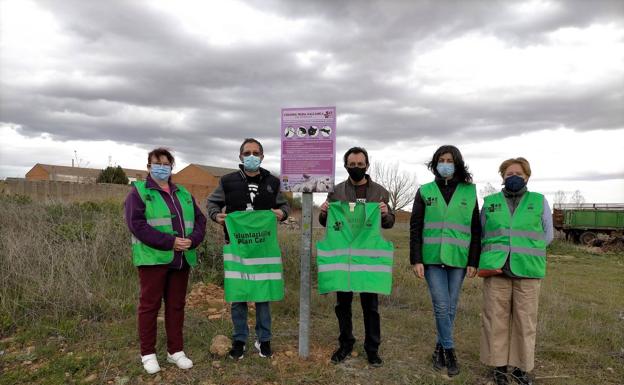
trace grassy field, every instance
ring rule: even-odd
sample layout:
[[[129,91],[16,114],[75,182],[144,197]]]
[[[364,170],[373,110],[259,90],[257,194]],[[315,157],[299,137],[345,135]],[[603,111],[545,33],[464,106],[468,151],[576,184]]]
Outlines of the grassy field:
[[[478,360],[481,289],[481,279],[465,279],[456,326],[456,342],[462,373],[452,379],[433,371],[429,362],[435,334],[431,305],[425,282],[415,278],[409,269],[407,230],[389,230],[384,235],[395,243],[396,257],[393,295],[381,298],[382,336],[381,355],[385,362],[382,368],[369,368],[362,349],[363,329],[359,300],[354,300],[354,322],[357,353],[340,366],[329,363],[329,357],[336,344],[337,324],[333,311],[334,297],[313,294],[311,357],[307,360],[297,359],[298,324],[298,232],[283,231],[281,237],[286,273],[286,300],[273,305],[274,358],[269,361],[250,354],[239,362],[213,356],[209,351],[210,341],[217,334],[231,335],[231,323],[228,318],[210,320],[198,308],[188,308],[185,328],[186,352],[195,361],[194,369],[183,371],[164,363],[164,325],[159,321],[159,357],[164,370],[156,376],[145,375],[140,364],[134,313],[138,290],[136,272],[130,262],[129,237],[122,218],[121,205],[114,203],[97,204],[45,205],[30,202],[26,199],[1,197],[0,202],[0,324],[0,384],[156,384],[477,384],[488,384],[488,370]],[[624,255],[599,253],[558,241],[549,250],[548,277],[543,281],[540,304],[535,375],[539,384],[624,384]],[[193,282],[221,283],[221,231],[212,225],[200,251],[202,265],[191,274]]]

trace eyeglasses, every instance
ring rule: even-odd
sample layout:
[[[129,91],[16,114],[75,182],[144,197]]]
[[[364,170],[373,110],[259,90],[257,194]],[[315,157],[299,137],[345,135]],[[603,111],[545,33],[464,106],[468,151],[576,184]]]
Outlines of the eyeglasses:
[[[150,166],[171,166],[171,164],[169,163],[155,162],[153,162],[148,165]]]
[[[258,157],[262,155],[262,153],[258,151],[244,151],[246,152],[242,152],[242,155],[246,157],[247,156],[253,155]]]

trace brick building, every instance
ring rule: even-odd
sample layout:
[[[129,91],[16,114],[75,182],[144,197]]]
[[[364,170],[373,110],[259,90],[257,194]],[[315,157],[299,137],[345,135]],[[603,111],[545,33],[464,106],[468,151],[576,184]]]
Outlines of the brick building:
[[[27,172],[25,176],[27,181],[60,181],[80,183],[96,183],[97,178],[102,170],[94,168],[75,167],[44,164],[37,163],[32,169]],[[147,175],[147,170],[128,169],[124,168],[123,169],[130,182],[138,180],[144,180]]]
[[[192,163],[175,174],[174,174],[172,179],[174,183],[178,183],[186,187],[194,197],[198,204],[203,207],[206,199],[210,194],[218,185],[220,179],[223,175],[239,170],[237,169],[224,168],[195,164]]]

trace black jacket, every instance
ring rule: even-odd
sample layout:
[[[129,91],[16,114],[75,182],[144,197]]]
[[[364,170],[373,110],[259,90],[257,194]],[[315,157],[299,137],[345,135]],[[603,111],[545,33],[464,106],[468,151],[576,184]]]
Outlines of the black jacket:
[[[415,195],[410,222],[410,263],[413,265],[419,263],[423,263],[422,249],[423,239],[422,235],[424,226],[425,204],[420,194],[420,188]],[[468,266],[478,267],[481,248],[481,227],[479,213],[478,200],[474,208],[471,223],[471,238],[468,257]],[[447,182],[445,179],[438,178],[434,179],[448,205],[458,184],[458,180],[451,180]]]
[[[216,216],[225,206],[225,213],[237,211],[245,211],[248,203],[256,210],[281,209],[284,214],[282,220],[287,219],[289,212],[289,204],[280,192],[280,182],[278,178],[274,176],[266,169],[260,168],[260,182],[258,186],[258,190],[253,201],[251,199],[246,175],[243,170],[243,166],[239,165],[240,170],[225,175],[220,178],[219,185],[207,199],[207,214],[214,221],[216,221]],[[227,232],[224,227],[225,237],[228,240]]]

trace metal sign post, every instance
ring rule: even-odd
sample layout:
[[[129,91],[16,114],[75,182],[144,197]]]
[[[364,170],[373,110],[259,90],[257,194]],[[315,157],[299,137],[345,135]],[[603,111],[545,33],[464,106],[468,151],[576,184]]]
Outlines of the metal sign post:
[[[302,193],[302,205],[300,271],[299,348],[299,357],[306,359],[309,355],[310,324],[311,302],[311,277],[312,221],[313,193],[328,193],[333,191],[335,176],[336,128],[336,107],[323,107],[282,108],[280,129],[281,145],[280,191]]]
[[[302,218],[301,227],[302,231],[301,244],[300,269],[300,294],[299,325],[299,356],[302,358],[308,358],[309,354],[309,350],[311,295],[311,274],[310,276],[311,264],[312,230],[312,222],[313,192],[304,192],[302,195]]]

